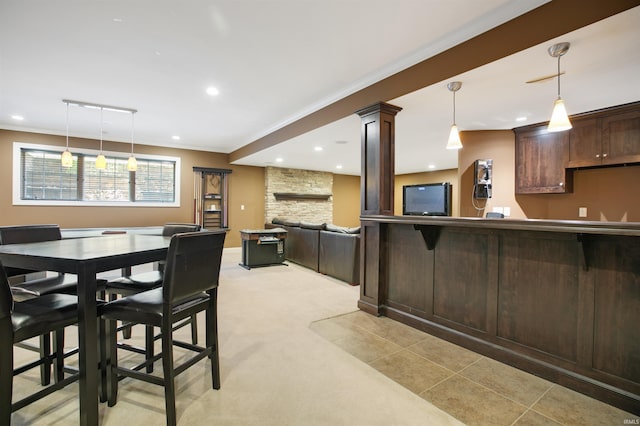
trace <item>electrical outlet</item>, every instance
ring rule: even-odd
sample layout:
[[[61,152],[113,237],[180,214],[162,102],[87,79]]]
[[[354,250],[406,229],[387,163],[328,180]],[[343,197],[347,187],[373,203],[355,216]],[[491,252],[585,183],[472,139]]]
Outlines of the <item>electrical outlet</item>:
[[[583,218],[586,217],[587,217],[587,208],[585,207],[579,207],[579,209],[578,216]]]
[[[243,206],[242,204],[240,207],[240,210],[244,210],[245,208],[244,204]]]
[[[501,207],[493,207],[492,211],[498,213],[503,213],[503,208]]]

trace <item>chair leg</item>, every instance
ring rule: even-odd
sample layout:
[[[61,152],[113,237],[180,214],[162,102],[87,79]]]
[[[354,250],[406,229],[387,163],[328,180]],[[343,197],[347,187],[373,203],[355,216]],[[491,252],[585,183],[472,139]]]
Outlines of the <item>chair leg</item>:
[[[175,426],[177,422],[177,417],[175,403],[175,374],[173,366],[173,347],[172,324],[165,319],[163,319],[163,330],[161,330],[162,336],[162,358],[164,378],[166,417],[167,426]]]
[[[193,346],[198,344],[198,333],[197,318],[196,314],[193,314],[190,319],[191,328],[192,342]]]
[[[108,362],[106,366],[107,398],[108,406],[110,407],[115,405],[117,401],[118,385],[118,374],[117,367],[118,369],[117,352],[117,322],[114,320],[110,320],[106,322],[105,332],[106,336],[105,340],[106,340],[108,347]]]
[[[210,291],[209,305],[206,311],[206,346],[212,348],[212,352],[209,356],[211,363],[212,385],[213,389],[220,389],[221,384],[220,373],[218,343],[217,320],[217,288],[215,288]]]
[[[10,317],[0,319],[0,343],[2,343],[2,348],[0,352],[0,425],[9,425],[11,422],[11,411],[13,375],[9,372],[13,372],[13,337],[11,332],[12,326]]]
[[[125,326],[124,325],[123,323],[124,328],[122,329],[123,339],[130,339],[132,335],[132,326],[133,325],[129,324]]]
[[[53,343],[55,350],[54,380],[57,383],[64,379],[64,344],[65,338],[64,333],[64,329],[58,329],[53,332]]]
[[[145,325],[145,361],[151,360],[154,356],[154,326]],[[149,364],[146,368],[146,373],[153,373],[153,364]]]
[[[39,349],[39,354],[40,358],[44,360],[40,367],[41,377],[41,382],[42,386],[46,386],[50,384],[51,376],[51,369],[52,365],[51,360],[51,340],[50,333],[47,333],[40,336]]]

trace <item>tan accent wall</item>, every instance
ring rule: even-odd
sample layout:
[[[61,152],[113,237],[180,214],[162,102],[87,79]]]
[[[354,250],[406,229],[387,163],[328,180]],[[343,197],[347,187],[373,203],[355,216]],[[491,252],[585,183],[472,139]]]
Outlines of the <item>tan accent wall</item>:
[[[333,179],[333,223],[340,226],[355,227],[360,226],[360,222],[359,218],[360,214],[360,176],[334,174]]]
[[[493,197],[486,201],[486,211],[492,211],[494,207],[510,207],[511,218],[606,221],[619,221],[640,222],[640,165],[577,170],[574,171],[574,192],[569,194],[547,194],[515,195],[515,135],[510,129],[497,131],[465,131],[460,133],[464,148],[459,151],[459,174],[461,185],[460,211],[461,216],[478,216],[477,212],[472,205],[471,196],[474,169],[473,164],[476,159],[493,159]],[[587,217],[583,218],[578,216],[579,207],[587,207]],[[476,202],[484,205],[483,199]]]
[[[264,169],[259,167],[237,166],[229,164],[227,154],[138,145],[134,146],[136,153],[173,156],[181,158],[181,192],[180,207],[159,208],[155,207],[129,207],[89,206],[85,207],[73,206],[16,206],[12,205],[13,142],[64,146],[64,137],[44,134],[0,130],[0,180],[1,184],[0,199],[0,225],[51,223],[59,224],[63,228],[160,226],[168,222],[194,222],[193,206],[194,202],[193,179],[192,166],[232,169],[233,173],[229,177],[229,223],[230,231],[227,236],[225,246],[236,247],[241,245],[239,230],[247,228],[254,229],[263,227],[264,207],[263,197],[264,189]],[[71,138],[69,146],[78,148],[97,149],[100,143],[96,140]],[[129,152],[130,148],[128,144],[104,141],[104,151]]]
[[[458,173],[457,169],[444,170],[398,175],[395,176],[394,194],[394,215],[402,215],[403,207],[403,185],[409,185],[448,182],[452,184],[452,216],[459,216],[459,196]]]
[[[526,218],[525,214],[519,206],[515,199],[515,137],[512,130],[497,130],[495,131],[464,131],[460,133],[463,147],[459,152],[458,163],[459,167],[458,171],[460,182],[460,215],[467,217],[484,217],[486,212],[493,211],[493,207],[510,207],[510,216],[516,218]],[[474,162],[478,159],[493,159],[492,198],[485,200],[473,200],[472,195],[474,179]],[[485,208],[479,211],[478,208]]]

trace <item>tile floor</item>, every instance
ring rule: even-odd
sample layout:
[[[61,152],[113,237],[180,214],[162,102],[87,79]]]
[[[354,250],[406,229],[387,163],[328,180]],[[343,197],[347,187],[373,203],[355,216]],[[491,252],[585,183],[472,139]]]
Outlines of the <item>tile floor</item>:
[[[370,366],[461,421],[469,425],[612,425],[637,424],[640,417],[623,411],[563,387],[496,361],[384,317],[375,317],[361,311],[357,311],[311,323],[311,329]]]
[[[219,293],[219,335],[222,387],[216,391],[211,386],[208,361],[201,361],[178,377],[176,402],[179,425],[209,425],[312,426],[337,425],[354,426],[496,424],[565,424],[570,425],[623,424],[624,419],[639,419],[611,407],[505,366],[385,318],[376,318],[358,311],[356,307],[359,289],[293,264],[246,270],[238,265],[242,254],[238,247],[224,250]],[[113,407],[99,406],[100,424],[109,426],[165,424],[163,388],[129,379],[121,380],[118,403]],[[74,384],[13,414],[12,425],[78,425],[78,385]],[[38,371],[14,378],[14,397],[38,387]],[[142,344],[144,332],[136,325],[131,342]],[[77,334],[72,326],[67,333],[67,346],[74,347]],[[32,355],[16,348],[16,363],[24,361]],[[189,328],[183,328],[175,334],[189,340]],[[200,340],[204,341],[204,318],[199,318]],[[120,362],[127,363],[132,355],[120,353]],[[181,356],[180,350],[175,350],[176,359]]]

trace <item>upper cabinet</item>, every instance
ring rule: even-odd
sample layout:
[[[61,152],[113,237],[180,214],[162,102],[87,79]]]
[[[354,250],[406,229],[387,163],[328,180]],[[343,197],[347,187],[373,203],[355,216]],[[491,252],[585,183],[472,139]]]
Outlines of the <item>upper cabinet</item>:
[[[579,117],[572,122],[574,128],[569,131],[570,151],[568,166],[572,168],[615,165],[640,162],[640,105],[632,104],[609,109],[597,113],[587,114]]]
[[[555,193],[564,193],[572,191],[571,175],[567,172],[566,167],[569,151],[569,137],[567,132],[550,133],[546,131],[546,125],[515,129],[516,133],[516,177],[515,190],[516,194]]]
[[[637,104],[634,110],[624,111],[602,118],[602,140],[603,152],[602,156],[603,164],[619,164],[640,162],[640,108]]]
[[[516,156],[515,160],[516,172],[516,194],[553,193],[566,193],[572,191],[572,168],[593,167],[640,163],[640,102],[615,107],[571,117],[573,127],[570,131],[551,133],[546,131],[547,124],[543,123],[514,129],[516,136]]]

